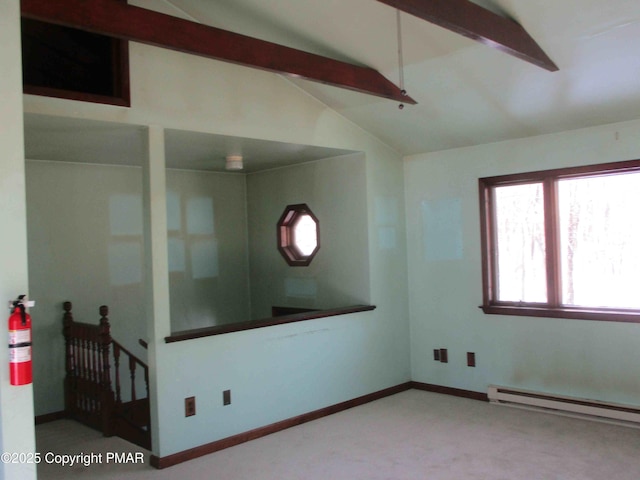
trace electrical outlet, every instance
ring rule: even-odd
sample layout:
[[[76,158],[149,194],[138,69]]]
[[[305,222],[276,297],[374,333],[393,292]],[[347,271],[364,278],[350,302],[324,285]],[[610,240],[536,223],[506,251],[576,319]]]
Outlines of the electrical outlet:
[[[185,398],[185,417],[194,416],[196,413],[196,408],[195,397],[191,397]]]
[[[433,351],[434,361],[440,361],[440,349],[434,349]]]
[[[440,362],[443,363],[448,363],[448,353],[446,348],[441,348],[440,351]]]
[[[231,403],[231,392],[230,390],[226,390],[224,391],[223,392],[223,405],[230,405]]]
[[[467,366],[471,367],[475,367],[476,365],[475,353],[473,352],[467,352]]]

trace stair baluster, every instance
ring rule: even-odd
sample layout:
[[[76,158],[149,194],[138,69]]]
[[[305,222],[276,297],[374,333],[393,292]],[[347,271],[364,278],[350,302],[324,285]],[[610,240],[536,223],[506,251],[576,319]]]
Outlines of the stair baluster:
[[[136,363],[133,357],[129,356],[129,365],[131,384],[131,395],[132,403],[136,401],[135,381],[136,369]]]
[[[114,343],[113,354],[114,352],[115,381],[116,395],[116,406],[119,408],[122,402],[121,397],[120,374],[120,347],[118,343]]]
[[[149,374],[147,365],[111,337],[107,306],[100,306],[100,325],[94,325],[75,322],[71,312],[72,302],[65,302],[63,306],[65,312],[63,317],[65,344],[65,367],[66,371],[65,384],[65,408],[69,416],[101,430],[105,436],[118,435],[147,449],[151,448],[149,397]],[[131,383],[130,395],[131,399],[123,401],[120,377],[120,361],[122,353],[128,357],[129,374]],[[142,367],[147,397],[138,399],[136,389],[137,366]],[[115,393],[112,386],[111,363],[111,349],[112,345],[114,371]]]

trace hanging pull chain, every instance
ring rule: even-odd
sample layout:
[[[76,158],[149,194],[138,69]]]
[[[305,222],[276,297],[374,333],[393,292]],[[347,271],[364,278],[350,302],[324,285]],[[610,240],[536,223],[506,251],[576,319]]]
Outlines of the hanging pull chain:
[[[399,85],[401,90],[401,94],[405,96],[407,93],[405,89],[404,80],[403,50],[402,38],[401,17],[401,13],[398,8],[396,11],[397,34],[398,54],[399,76]],[[399,105],[399,109],[403,109],[405,104],[401,103]]]

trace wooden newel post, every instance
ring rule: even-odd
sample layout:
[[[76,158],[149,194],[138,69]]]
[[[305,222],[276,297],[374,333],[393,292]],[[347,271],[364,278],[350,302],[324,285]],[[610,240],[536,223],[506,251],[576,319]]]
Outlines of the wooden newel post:
[[[102,411],[102,428],[104,436],[113,436],[115,427],[113,424],[114,403],[110,373],[110,349],[112,341],[110,333],[110,324],[108,318],[109,311],[107,305],[102,305],[99,309],[100,318],[99,327],[99,344],[102,367],[101,371]]]

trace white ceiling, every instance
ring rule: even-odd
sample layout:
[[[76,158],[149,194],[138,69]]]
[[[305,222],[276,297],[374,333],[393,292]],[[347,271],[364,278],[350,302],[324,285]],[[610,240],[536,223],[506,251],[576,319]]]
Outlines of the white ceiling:
[[[30,114],[25,114],[25,156],[31,160],[42,160],[134,166],[140,166],[147,155],[146,127],[104,122]],[[356,153],[348,150],[209,134],[169,129],[165,131],[165,160],[168,168],[208,171],[225,171],[226,155],[241,155],[245,161],[243,171],[234,173],[248,173]]]
[[[477,4],[513,18],[521,24],[559,67],[560,71],[552,73],[403,13],[402,24],[406,90],[419,104],[400,110],[395,102],[302,80],[291,80],[309,93],[404,154],[434,151],[573,129],[640,118],[640,0],[475,0]],[[396,84],[399,79],[397,45],[396,14],[393,8],[373,0],[164,0],[164,8],[175,10],[175,14],[218,27],[377,69]],[[137,0],[140,5],[155,3],[148,0]]]
[[[640,118],[640,0],[474,0],[478,4],[519,21],[561,70],[552,73],[404,13],[402,19],[404,75],[408,94],[419,103],[401,109],[392,101],[299,79],[289,79],[293,83],[405,155],[506,140]],[[399,84],[396,10],[375,0],[129,0],[130,3],[329,57],[375,68],[394,83]],[[143,129],[108,124],[28,115],[25,120],[27,158],[84,161],[96,152],[95,145],[101,141],[106,155],[91,161],[108,164],[110,158],[125,164],[139,164],[145,148]],[[222,170],[226,153],[243,153],[249,171],[350,153],[346,151],[174,131],[167,132],[167,161],[171,167]]]

